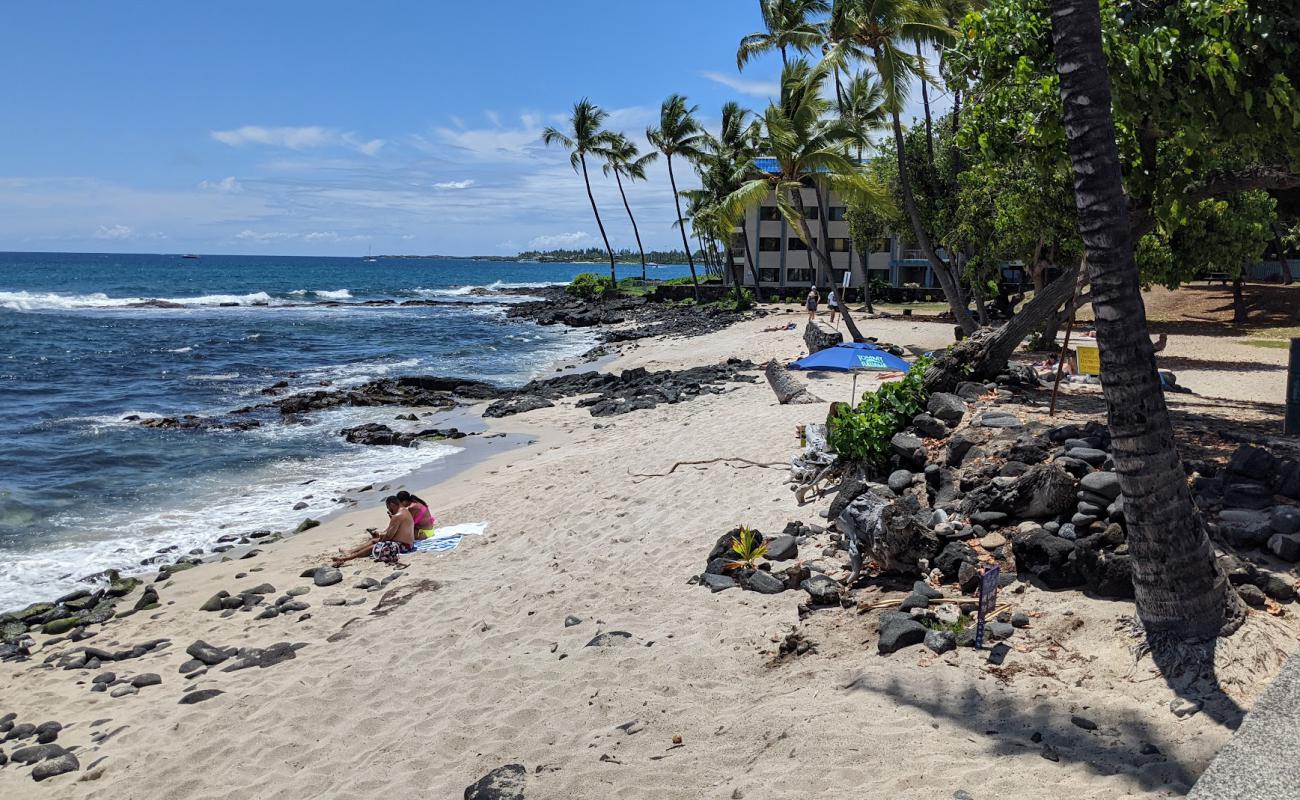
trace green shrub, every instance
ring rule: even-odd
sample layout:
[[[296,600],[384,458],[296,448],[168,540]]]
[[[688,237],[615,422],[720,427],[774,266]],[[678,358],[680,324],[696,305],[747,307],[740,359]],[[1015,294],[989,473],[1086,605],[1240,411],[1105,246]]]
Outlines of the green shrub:
[[[610,278],[587,272],[576,275],[566,288],[566,294],[584,300],[595,300],[610,290]]]
[[[828,443],[841,458],[865,463],[874,468],[883,468],[887,461],[890,440],[894,434],[908,426],[914,416],[924,410],[928,395],[924,385],[924,374],[931,359],[923,358],[915,362],[903,380],[884,384],[873,392],[865,392],[857,408],[850,408],[844,403],[834,404],[828,419]]]

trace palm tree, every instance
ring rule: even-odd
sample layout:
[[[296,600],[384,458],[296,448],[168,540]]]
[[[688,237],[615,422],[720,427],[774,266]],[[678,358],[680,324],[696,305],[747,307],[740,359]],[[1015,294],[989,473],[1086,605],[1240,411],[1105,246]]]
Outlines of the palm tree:
[[[1209,639],[1234,631],[1244,616],[1241,603],[1216,562],[1215,553],[1191,498],[1156,369],[1135,261],[1128,202],[1123,186],[1097,0],[1051,0],[1050,8],[1068,148],[1073,168],[1079,231],[1085,246],[1101,361],[1101,375],[1112,440],[1112,451],[1124,499],[1137,612],[1148,632],[1186,639]]]
[[[695,300],[700,300],[698,279],[694,260],[688,240],[673,168],[673,155],[679,155],[689,160],[698,157],[698,149],[704,132],[694,116],[698,106],[687,106],[686,97],[674,93],[662,103],[659,126],[647,128],[646,139],[665,156],[677,213],[677,221],[691,273]]]
[[[953,31],[945,25],[942,11],[925,0],[841,0],[844,4],[846,41],[864,53],[881,83],[885,105],[891,117],[898,163],[898,179],[906,211],[919,247],[938,278],[958,323],[968,334],[978,327],[966,306],[957,277],[950,265],[939,258],[922,223],[906,165],[901,110],[907,99],[913,79],[928,80],[923,60],[906,51],[906,45],[918,42],[940,45],[950,40]]]
[[[605,162],[602,170],[607,177],[611,172],[615,176],[622,200],[632,225],[639,252],[642,269],[642,282],[646,282],[646,259],[637,224],[627,199],[622,182],[622,177],[626,176],[630,182],[646,180],[646,167],[658,157],[657,151],[640,156],[636,144],[619,132],[613,135],[608,152],[604,154]]]
[[[741,217],[747,208],[760,202],[770,193],[774,193],[777,209],[818,260],[819,272],[829,278],[831,267],[829,244],[824,234],[819,248],[809,226],[800,190],[810,182],[821,199],[821,185],[827,185],[847,200],[878,208],[889,205],[887,194],[863,174],[858,163],[847,154],[847,147],[854,134],[850,125],[829,115],[830,103],[820,95],[830,66],[824,62],[814,68],[799,58],[783,69],[780,100],[769,105],[763,116],[766,134],[763,143],[769,156],[777,162],[776,174],[754,174],[727,197],[722,204],[724,219],[733,222]],[[824,277],[820,273],[815,283],[821,283]]]
[[[570,120],[570,130],[567,134],[553,127],[547,127],[543,133],[542,140],[547,145],[558,144],[570,151],[570,162],[575,171],[581,171],[589,200],[610,261],[611,279],[608,290],[611,294],[617,286],[614,253],[610,244],[591,189],[586,159],[588,152],[597,158],[608,159],[610,148],[616,144],[615,134],[602,130],[602,125],[608,114],[590,102],[586,97],[575,104]]]
[[[741,39],[737,52],[737,68],[742,71],[748,61],[756,56],[774,49],[781,53],[783,67],[788,64],[788,49],[804,53],[812,51],[822,37],[817,24],[811,18],[815,15],[830,11],[830,3],[826,0],[760,0],[759,4],[765,30],[747,35]]]

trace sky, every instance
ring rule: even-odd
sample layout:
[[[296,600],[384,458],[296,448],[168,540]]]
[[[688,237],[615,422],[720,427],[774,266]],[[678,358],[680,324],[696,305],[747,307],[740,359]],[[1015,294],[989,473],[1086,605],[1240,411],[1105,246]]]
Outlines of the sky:
[[[217,3],[70,0],[66,2],[11,4],[0,37],[0,86],[5,122],[0,128],[0,251],[124,252],[339,255],[382,254],[510,255],[523,250],[601,245],[582,184],[563,152],[540,143],[545,126],[563,127],[574,102],[586,96],[610,113],[606,126],[629,133],[641,146],[665,96],[684,93],[708,126],[729,99],[760,110],[776,90],[780,56],[760,58],[738,72],[734,54],[740,37],[761,28],[757,0],[660,0],[653,4],[584,0],[451,3],[440,0],[372,2],[225,0]],[[662,158],[645,181],[626,188],[647,249],[681,247]],[[595,170],[592,188],[615,249],[636,246],[615,185]],[[681,189],[693,183],[689,168],[674,164]]]

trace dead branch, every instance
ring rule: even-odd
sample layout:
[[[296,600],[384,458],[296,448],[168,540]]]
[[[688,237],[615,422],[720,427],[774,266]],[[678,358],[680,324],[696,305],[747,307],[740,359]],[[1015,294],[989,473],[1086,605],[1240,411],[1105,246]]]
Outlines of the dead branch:
[[[740,462],[739,466],[733,466],[738,469],[753,467],[764,468],[788,468],[789,464],[785,462],[758,462],[738,457],[720,457],[720,458],[692,461],[676,461],[666,473],[636,473],[628,472],[630,477],[642,479],[656,477],[665,477],[674,473],[679,466],[691,466],[718,463]]]

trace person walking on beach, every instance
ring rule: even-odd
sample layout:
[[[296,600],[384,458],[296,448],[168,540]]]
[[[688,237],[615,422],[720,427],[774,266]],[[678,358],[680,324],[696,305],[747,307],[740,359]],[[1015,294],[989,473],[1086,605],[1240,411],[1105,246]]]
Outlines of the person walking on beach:
[[[404,490],[398,492],[396,496],[399,502],[411,516],[414,529],[414,538],[417,540],[429,538],[432,534],[437,522],[436,518],[432,514],[427,502]]]
[[[838,298],[835,290],[832,286],[828,291],[827,300],[827,305],[830,312],[830,316],[829,323],[833,326],[837,325],[838,305]]]
[[[374,529],[370,529],[371,541],[343,552],[331,562],[337,567],[355,559],[371,556],[377,561],[400,566],[397,559],[398,555],[413,552],[414,528],[412,517],[396,496],[389,496],[384,500],[390,518],[389,525],[382,533]]]
[[[815,321],[817,307],[820,300],[820,296],[817,287],[813,284],[810,288],[806,298],[806,306],[808,313],[808,320],[810,323]]]

